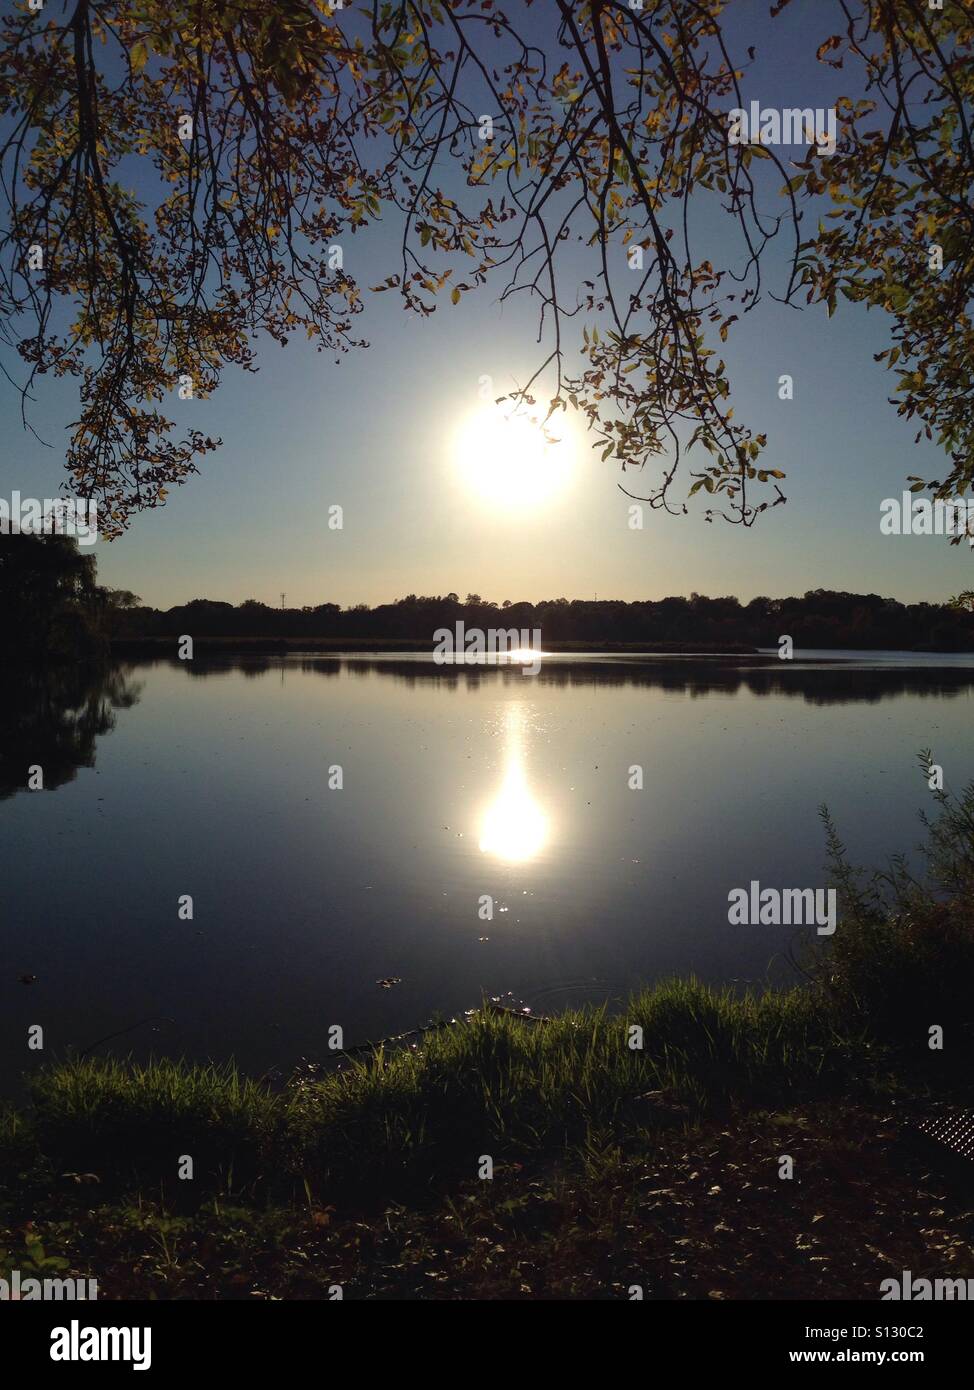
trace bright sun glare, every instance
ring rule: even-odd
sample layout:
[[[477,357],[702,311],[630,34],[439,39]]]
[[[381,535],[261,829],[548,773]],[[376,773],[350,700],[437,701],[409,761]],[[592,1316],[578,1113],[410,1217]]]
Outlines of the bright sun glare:
[[[502,785],[496,799],[486,808],[481,821],[480,850],[511,863],[524,862],[535,858],[545,846],[549,835],[548,818],[532,794],[528,785],[524,752],[526,733],[526,713],[520,705],[513,705],[506,711],[505,726],[504,773]]]
[[[521,766],[515,762],[508,766],[500,793],[484,815],[481,828],[480,850],[510,862],[522,862],[534,858],[544,846],[548,832],[547,819],[529,791]]]
[[[554,498],[568,486],[574,470],[576,450],[572,432],[562,415],[556,415],[544,426],[540,417],[530,415],[525,407],[506,402],[486,406],[470,417],[459,430],[455,446],[456,467],[465,484],[484,500],[496,504],[508,513],[530,510]]]

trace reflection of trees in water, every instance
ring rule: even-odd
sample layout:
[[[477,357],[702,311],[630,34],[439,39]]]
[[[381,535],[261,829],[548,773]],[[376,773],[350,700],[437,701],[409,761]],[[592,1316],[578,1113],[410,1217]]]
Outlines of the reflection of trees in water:
[[[866,668],[835,662],[814,666],[782,663],[776,656],[766,664],[747,667],[722,665],[718,660],[672,658],[666,661],[619,659],[599,661],[544,662],[538,676],[525,677],[517,666],[439,666],[429,663],[396,661],[338,660],[329,664],[329,675],[344,667],[349,673],[385,675],[409,686],[431,684],[468,689],[499,682],[516,686],[522,694],[535,680],[546,686],[571,687],[606,686],[646,688],[698,696],[717,694],[733,695],[743,690],[758,696],[784,695],[821,705],[878,701],[902,695],[952,696],[974,688],[974,668]],[[306,663],[303,669],[320,671],[324,663]]]
[[[265,675],[272,670],[280,668],[281,662],[275,663],[270,657],[250,654],[244,657],[234,658],[229,662],[197,655],[193,660],[164,663],[177,665],[184,669],[188,675],[195,677],[207,677],[235,673],[243,674],[245,677],[252,678]]]
[[[687,694],[694,697],[716,694],[733,695],[743,690],[758,696],[785,695],[813,704],[872,703],[903,695],[956,696],[974,689],[974,666],[863,666],[851,662],[825,661],[816,666],[802,660],[787,664],[774,656],[743,665],[716,658],[673,658],[665,659],[618,657],[601,660],[545,661],[538,676],[523,677],[519,665],[438,665],[430,661],[335,657],[285,659],[225,656],[219,659],[161,663],[181,668],[197,678],[238,672],[248,676],[291,671],[333,677],[343,673],[358,679],[380,676],[408,686],[475,689],[501,683],[529,692],[532,682],[561,687],[613,686],[646,688]]]
[[[536,681],[544,686],[573,687],[605,686],[646,688],[698,696],[747,692],[759,696],[786,695],[819,705],[880,701],[906,695],[953,697],[974,689],[974,668],[869,668],[843,663],[786,665],[772,658],[766,665],[723,665],[719,659],[652,661],[613,660],[546,663],[537,676],[523,677],[518,666],[439,666],[429,662],[333,657],[285,661],[249,656],[243,659],[149,662],[137,665],[175,667],[197,679],[239,673],[249,677],[292,671],[323,676],[386,677],[409,687],[477,689],[501,683],[523,693]],[[96,740],[113,730],[117,711],[131,708],[139,699],[142,687],[131,678],[136,666],[83,665],[12,669],[0,673],[0,800],[26,788],[28,767],[39,764],[43,769],[45,790],[52,790],[73,780],[79,767],[94,766]]]
[[[439,666],[430,662],[331,657],[286,661],[248,655],[242,659],[149,662],[138,664],[172,666],[197,679],[238,674],[251,677],[291,671],[331,677],[344,673],[359,679],[381,676],[411,688],[474,689],[502,684],[523,694],[535,680],[544,687],[634,687],[700,696],[748,692],[758,696],[785,695],[818,705],[880,701],[906,695],[953,697],[974,689],[974,668],[866,668],[846,663],[801,664],[790,666],[773,658],[767,664],[747,666],[723,664],[719,659],[623,660],[548,662],[537,676],[525,677],[517,666]],[[42,766],[45,790],[55,789],[73,780],[79,767],[94,766],[96,740],[114,728],[117,710],[133,707],[140,697],[141,685],[132,681],[133,666],[82,665],[16,669],[0,673],[0,800],[26,788],[28,767]]]
[[[0,798],[7,798],[26,788],[29,766],[42,766],[44,790],[53,790],[73,780],[79,767],[94,766],[96,740],[114,728],[116,710],[131,708],[139,699],[142,687],[130,679],[131,668],[82,665],[11,669],[0,674]]]

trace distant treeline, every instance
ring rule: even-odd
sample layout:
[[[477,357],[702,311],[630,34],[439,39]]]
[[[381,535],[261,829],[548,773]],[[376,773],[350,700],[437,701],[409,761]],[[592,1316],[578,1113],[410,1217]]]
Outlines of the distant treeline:
[[[251,599],[239,605],[201,598],[165,611],[142,607],[119,611],[113,617],[113,637],[130,639],[190,636],[222,638],[312,638],[355,641],[394,640],[432,646],[437,629],[454,627],[540,629],[542,643],[731,644],[772,647],[787,633],[797,647],[974,651],[974,614],[942,605],[923,603],[906,605],[878,595],[816,589],[794,598],[758,597],[743,605],[736,597],[689,596],[630,602],[558,598],[537,603],[517,602],[491,603],[478,595],[408,596],[394,603],[343,608],[333,602],[299,608],[275,608]]]
[[[974,651],[974,593],[967,591],[951,604],[905,604],[877,595],[818,589],[791,598],[758,597],[743,605],[736,597],[676,597],[628,602],[558,598],[539,602],[491,602],[478,595],[408,596],[394,603],[345,607],[330,602],[299,608],[274,608],[253,599],[237,604],[201,598],[165,611],[143,606],[135,593],[97,585],[94,556],[82,554],[71,537],[4,536],[0,545],[0,610],[4,619],[4,654],[27,661],[68,660],[108,650],[109,642],[150,642],[182,636],[254,642],[315,640],[358,645],[371,642],[389,647],[433,649],[436,631],[446,628],[540,630],[542,644],[587,647],[626,645],[675,650],[688,648],[722,650],[773,647],[787,634],[798,648],[897,649],[924,651]]]

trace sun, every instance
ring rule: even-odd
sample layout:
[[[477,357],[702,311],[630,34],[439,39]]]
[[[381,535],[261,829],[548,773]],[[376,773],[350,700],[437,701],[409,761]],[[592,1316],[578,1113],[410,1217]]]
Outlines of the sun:
[[[454,445],[456,469],[464,484],[483,500],[503,508],[506,513],[528,512],[553,500],[567,489],[574,473],[576,457],[575,439],[563,416],[556,415],[544,425],[542,416],[532,414],[526,406],[510,402],[486,405],[469,417],[458,430]]]

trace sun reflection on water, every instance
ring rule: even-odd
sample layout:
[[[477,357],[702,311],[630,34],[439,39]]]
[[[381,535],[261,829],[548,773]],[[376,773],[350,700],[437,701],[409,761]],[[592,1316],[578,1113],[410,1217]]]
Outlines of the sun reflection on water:
[[[524,742],[525,716],[522,705],[512,705],[507,712],[505,727],[504,774],[499,794],[486,810],[481,821],[480,850],[511,863],[525,862],[536,857],[548,842],[549,820],[531,793],[527,781],[523,748]]]

